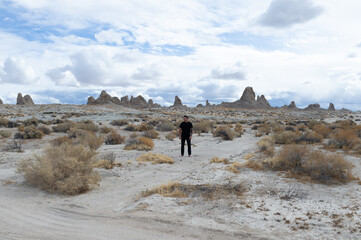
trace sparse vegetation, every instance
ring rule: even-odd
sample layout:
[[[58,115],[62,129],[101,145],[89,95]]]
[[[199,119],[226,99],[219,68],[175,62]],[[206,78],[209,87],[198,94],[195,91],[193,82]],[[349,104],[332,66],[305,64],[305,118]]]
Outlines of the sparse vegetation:
[[[228,126],[218,126],[214,132],[213,131],[213,136],[216,137],[220,137],[224,140],[233,140],[235,136],[235,132]]]
[[[239,162],[235,162],[233,163],[226,168],[228,171],[232,172],[237,174],[240,173],[240,168],[241,170],[242,166]]]
[[[157,130],[151,129],[153,130],[149,130],[143,133],[143,136],[149,138],[153,139],[157,139],[159,135],[159,132],[155,131]]]
[[[109,170],[109,169],[113,169],[115,166],[120,167],[123,165],[120,163],[115,163],[116,155],[112,152],[110,152],[101,157],[100,160],[96,161],[93,165],[94,168],[103,168]]]
[[[105,126],[103,126],[102,128],[101,126],[100,132],[104,134],[107,134],[111,132],[112,130],[113,132],[113,128]]]
[[[220,158],[216,156],[214,157],[210,160],[210,163],[220,163],[229,164],[229,160],[226,158]]]
[[[298,137],[297,133],[290,131],[281,131],[283,132],[278,132],[273,135],[274,142],[277,144],[290,144],[295,143]]]
[[[130,124],[127,125],[124,129],[124,130],[129,131],[137,131],[144,132],[152,129],[153,127],[152,125],[145,123],[141,123],[140,125]]]
[[[43,132],[38,129],[33,125],[31,125],[29,126],[24,128],[20,128],[17,130],[19,130],[14,136],[15,138],[20,139],[41,139],[43,136],[44,135]]]
[[[172,131],[176,129],[176,127],[171,122],[163,121],[157,125],[156,129],[159,131],[163,132]]]
[[[11,137],[12,133],[13,132],[7,131],[6,131],[2,130],[4,131],[0,131],[0,136],[3,138],[7,138]]]
[[[120,119],[118,120],[114,120],[109,124],[116,126],[124,126],[128,124],[128,121],[124,119]]]
[[[54,132],[61,132],[66,133],[72,128],[75,126],[75,123],[71,121],[66,121],[68,122],[61,123],[57,125],[52,127]]]
[[[70,195],[73,195],[86,192],[90,189],[92,185],[97,184],[100,180],[98,173],[93,170],[93,164],[95,160],[95,152],[86,148],[82,145],[62,144],[63,145],[48,147],[43,154],[32,159],[23,160],[18,166],[18,171],[24,174],[25,179],[28,184],[35,186],[47,191]]]
[[[110,132],[106,137],[105,144],[109,145],[113,145],[120,144],[124,143],[125,139],[125,137],[120,135],[121,134],[119,134],[114,130]]]
[[[167,139],[171,141],[172,141],[176,138],[178,137],[177,133],[173,131],[171,132],[170,132],[165,136],[166,138]]]
[[[141,162],[151,162],[154,164],[165,164],[163,163],[169,164],[173,164],[174,162],[174,161],[171,157],[161,154],[155,153],[151,153],[145,153],[140,156],[136,159],[136,161]]]
[[[197,122],[193,124],[193,129],[195,133],[207,133],[211,130],[213,126],[213,122],[205,120],[199,122]]]
[[[129,137],[126,142],[125,150],[132,150],[147,151],[152,150],[154,146],[154,143],[152,139],[144,137]]]
[[[272,137],[268,136],[266,136],[261,139],[261,140],[257,142],[258,149],[261,153],[262,152],[268,156],[273,156],[275,151],[275,149],[273,145],[274,144],[273,140],[274,141]]]
[[[241,184],[231,184],[219,185],[217,184],[213,185],[209,184],[193,185],[183,184],[176,182],[169,182],[171,183],[164,184],[158,187],[148,190],[142,192],[142,197],[146,197],[150,196],[154,194],[159,194],[164,197],[183,198],[189,197],[190,195],[195,196],[201,196],[205,200],[210,200],[226,198],[231,195],[237,196],[241,196],[247,189]]]

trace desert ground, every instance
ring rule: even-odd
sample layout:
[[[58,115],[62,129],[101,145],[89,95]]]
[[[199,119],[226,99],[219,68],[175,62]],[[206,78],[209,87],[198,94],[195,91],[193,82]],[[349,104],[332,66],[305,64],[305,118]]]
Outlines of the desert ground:
[[[15,127],[0,126],[0,131],[9,131],[13,135],[0,139],[0,239],[275,239],[361,239],[361,216],[360,199],[361,155],[354,151],[343,149],[326,149],[322,143],[326,138],[319,143],[306,144],[311,148],[332,154],[341,154],[352,166],[353,180],[338,183],[314,181],[306,178],[290,177],[286,171],[277,171],[247,167],[246,162],[269,158],[260,152],[258,142],[267,135],[272,136],[274,132],[260,133],[254,125],[273,123],[294,127],[311,121],[332,124],[338,121],[351,121],[359,125],[361,112],[289,111],[280,109],[266,110],[246,110],[205,108],[162,108],[139,110],[115,106],[45,105],[28,106],[0,105],[0,117],[19,124]],[[113,169],[95,168],[101,178],[100,182],[84,193],[69,195],[52,192],[28,184],[22,173],[17,171],[20,161],[42,154],[45,148],[49,147],[53,139],[67,135],[67,133],[53,131],[38,139],[21,139],[21,151],[9,149],[14,137],[25,120],[33,118],[46,122],[49,129],[56,125],[54,118],[76,122],[90,120],[100,127],[108,126],[126,138],[125,143],[112,145],[103,143],[96,151],[98,160],[111,152],[115,158]],[[124,149],[127,139],[135,132],[141,136],[141,131],[127,131],[124,126],[111,125],[111,121],[121,119],[136,125],[154,120],[163,119],[176,125],[182,120],[183,114],[189,114],[191,122],[211,121],[215,124],[210,131],[194,134],[192,142],[192,157],[180,157],[180,141],[177,137],[171,141],[165,137],[170,131],[159,131],[159,136],[154,140],[154,148],[149,151]],[[241,124],[243,133],[229,141],[212,135],[218,125]],[[149,152],[164,154],[174,160],[173,164],[156,164],[135,160],[142,155]],[[152,189],[163,185],[182,184],[185,195],[152,193]],[[274,152],[280,151],[285,144],[274,143]],[[228,160],[223,162],[210,162],[215,157]],[[97,131],[97,135],[106,135]]]

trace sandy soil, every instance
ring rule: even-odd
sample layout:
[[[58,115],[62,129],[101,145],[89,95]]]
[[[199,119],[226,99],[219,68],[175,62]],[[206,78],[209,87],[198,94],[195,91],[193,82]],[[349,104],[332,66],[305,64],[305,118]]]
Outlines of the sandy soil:
[[[111,152],[116,153],[116,162],[122,163],[122,167],[118,167],[111,170],[99,169],[102,179],[99,186],[85,194],[74,196],[65,196],[48,193],[24,184],[22,176],[16,172],[16,165],[20,160],[41,152],[51,139],[60,135],[55,133],[38,140],[31,140],[24,143],[24,153],[0,151],[0,239],[361,239],[361,211],[360,207],[361,185],[355,182],[344,185],[327,185],[304,182],[282,177],[275,172],[263,172],[242,168],[239,174],[231,173],[224,164],[210,163],[210,159],[215,156],[226,157],[232,162],[244,162],[246,155],[254,151],[258,140],[249,126],[245,125],[247,131],[243,136],[232,141],[223,141],[209,133],[194,137],[193,157],[180,157],[180,140],[170,141],[165,139],[165,133],[161,134],[160,139],[156,140],[153,152],[166,154],[175,160],[175,164],[140,164],[134,160],[144,152],[123,150],[124,145],[102,146],[98,151],[100,155]],[[33,109],[10,106],[0,107],[0,114],[7,115],[12,119],[24,119],[33,115],[40,119],[49,119],[63,116],[70,112],[81,113],[69,119],[76,120],[89,118],[107,125],[112,119],[133,118],[138,114],[155,115],[172,114],[159,111],[142,112],[135,110],[104,107],[46,105]],[[241,183],[248,189],[240,198],[232,195],[214,200],[207,200],[196,194],[186,198],[166,198],[159,195],[140,197],[141,192],[168,182],[177,182],[189,184],[232,184]],[[280,117],[278,113],[240,112],[227,116],[204,111],[196,116],[213,119],[226,119],[231,117],[244,120]],[[323,118],[329,121],[350,117],[344,114],[304,116],[301,112],[297,118]],[[355,164],[354,173],[360,178],[361,161],[360,157],[346,157]],[[125,135],[130,134],[118,128],[119,133]],[[285,113],[283,117],[292,117],[292,114]],[[5,145],[7,140],[0,140],[0,144]]]

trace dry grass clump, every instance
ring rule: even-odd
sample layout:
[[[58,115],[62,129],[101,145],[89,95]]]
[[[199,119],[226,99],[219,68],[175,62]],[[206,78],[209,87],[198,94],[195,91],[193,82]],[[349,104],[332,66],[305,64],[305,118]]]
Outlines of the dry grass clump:
[[[271,126],[267,124],[260,124],[257,128],[257,134],[255,135],[259,136],[268,135],[271,131]]]
[[[234,129],[235,132],[237,137],[241,137],[243,134],[245,130],[243,128],[242,124],[238,123],[236,123]]]
[[[33,125],[34,126],[38,126],[39,122],[39,120],[37,118],[33,117],[32,118],[24,120],[23,123],[24,126],[29,126]]]
[[[242,166],[239,162],[235,162],[233,163],[226,168],[226,170],[228,170],[229,171],[237,174],[240,173],[240,168],[241,170]]]
[[[40,127],[39,125],[37,129],[41,131],[44,135],[49,135],[51,133],[51,129],[45,126],[46,125],[41,125]]]
[[[159,135],[159,132],[155,131],[157,130],[151,129],[153,130],[149,130],[143,133],[143,136],[149,138],[153,139],[157,139]]]
[[[229,164],[229,160],[226,158],[220,158],[216,156],[214,157],[210,160],[210,163],[220,163]]]
[[[262,162],[258,160],[250,160],[246,161],[246,162],[241,165],[243,166],[257,171],[261,170],[264,170],[264,166],[263,162]]]
[[[318,181],[322,183],[327,183],[346,182],[356,180],[351,171],[354,166],[342,156],[337,154],[325,153],[320,151],[312,150],[310,147],[302,145],[289,145],[284,147],[278,155],[267,162],[268,167],[274,170],[281,171],[288,171],[290,177],[305,177],[309,179]]]
[[[173,131],[171,132],[170,132],[165,136],[166,138],[167,139],[171,141],[172,141],[176,138],[178,137],[177,133]]]
[[[174,161],[171,157],[161,154],[155,153],[151,153],[151,152],[149,153],[145,153],[140,156],[136,159],[136,161],[141,162],[151,162],[154,164],[173,164],[174,162]]]
[[[274,141],[272,137],[268,136],[265,136],[257,142],[258,149],[261,153],[262,152],[268,156],[273,156],[274,154],[275,149],[273,145],[274,145]]]
[[[183,198],[191,196],[195,197],[200,196],[205,200],[223,199],[233,195],[239,197],[247,190],[245,186],[241,184],[226,184],[222,185],[218,184],[210,185],[212,184],[203,184],[197,185],[183,184],[176,182],[169,182],[171,183],[164,184],[158,187],[148,190],[142,192],[142,197],[146,197],[150,196],[154,194],[159,194],[164,197]]]
[[[38,129],[33,125],[30,125],[30,126],[23,128],[24,127],[17,129],[19,130],[14,136],[14,138],[19,139],[41,139],[43,136],[44,135],[43,132]]]
[[[213,122],[205,120],[202,121],[198,122],[197,122],[193,124],[193,129],[195,133],[208,133],[213,127]]]
[[[125,139],[125,137],[120,135],[121,134],[119,134],[114,130],[113,130],[106,136],[105,143],[105,144],[110,145],[115,145],[124,143]]]
[[[7,138],[11,137],[12,133],[10,131],[6,131],[2,130],[4,131],[0,131],[0,136],[3,138]]]
[[[115,163],[116,155],[112,152],[110,153],[108,153],[100,158],[100,160],[96,161],[93,165],[94,168],[103,168],[109,170],[109,169],[113,169],[115,167],[120,167],[123,165],[120,163]]]
[[[298,137],[297,133],[290,131],[282,131],[284,132],[280,132],[274,133],[273,138],[273,139],[276,144],[290,144],[294,143],[297,139]]]
[[[54,146],[59,146],[66,143],[72,143],[73,141],[72,139],[67,136],[61,136],[63,137],[59,137],[52,140],[51,143]]]
[[[116,126],[124,126],[128,124],[128,121],[124,119],[117,119],[119,120],[114,120],[109,124]]]
[[[352,129],[337,129],[336,132],[331,135],[331,138],[327,146],[329,148],[333,148],[347,150],[351,149],[355,146],[361,141],[358,137],[356,132]]]
[[[325,138],[328,138],[332,131],[331,127],[330,129],[326,124],[317,124],[312,127],[312,130],[321,135]]]
[[[52,127],[54,132],[61,132],[66,133],[72,128],[75,126],[75,123],[71,121],[66,121],[68,122],[61,123],[57,125]]]
[[[144,137],[129,137],[126,142],[126,144],[124,148],[126,150],[132,150],[147,151],[152,150],[154,147],[154,143],[152,139]]]
[[[98,173],[93,170],[94,157],[97,154],[81,145],[63,144],[64,145],[48,147],[43,154],[32,159],[23,160],[18,166],[18,171],[24,174],[25,180],[29,184],[50,192],[55,192],[63,194],[72,195],[83,193],[89,190],[92,185],[97,184],[100,180]]]
[[[114,129],[110,127],[104,126],[102,128],[101,126],[100,132],[104,134],[107,134],[113,131]]]
[[[306,131],[302,133],[301,133],[294,142],[294,143],[311,144],[318,143],[322,142],[324,136],[316,132],[310,131]]]
[[[1,117],[0,120],[0,127],[8,127],[8,123],[11,122],[6,118]]]
[[[124,130],[129,131],[138,131],[143,132],[153,129],[153,126],[149,124],[145,123],[141,123],[140,125],[130,124],[127,125],[124,129]]]
[[[76,124],[75,128],[76,128],[88,131],[94,132],[94,133],[99,131],[99,129],[98,125],[97,125],[91,120],[84,120],[84,121],[77,123]]]
[[[104,140],[103,139],[101,136],[97,136],[94,132],[78,129],[76,129],[72,128],[68,133],[69,138],[74,139],[74,144],[83,144],[81,145],[87,146],[91,149],[94,150],[98,149],[102,144]]]
[[[163,132],[172,131],[176,129],[176,128],[173,123],[172,123],[168,121],[162,121],[157,125],[156,129],[159,131]]]
[[[213,137],[220,137],[224,140],[233,140],[235,136],[235,132],[228,126],[218,126],[214,132],[213,133]]]

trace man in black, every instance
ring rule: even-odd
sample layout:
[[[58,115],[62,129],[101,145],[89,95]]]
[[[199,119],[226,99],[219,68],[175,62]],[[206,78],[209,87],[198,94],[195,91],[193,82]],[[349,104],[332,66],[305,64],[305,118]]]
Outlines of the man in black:
[[[188,121],[188,116],[185,115],[184,117],[184,121],[180,124],[179,129],[179,137],[181,140],[181,155],[184,156],[184,148],[185,142],[187,139],[188,152],[189,158],[191,155],[191,142],[193,131],[193,127],[192,123]]]

